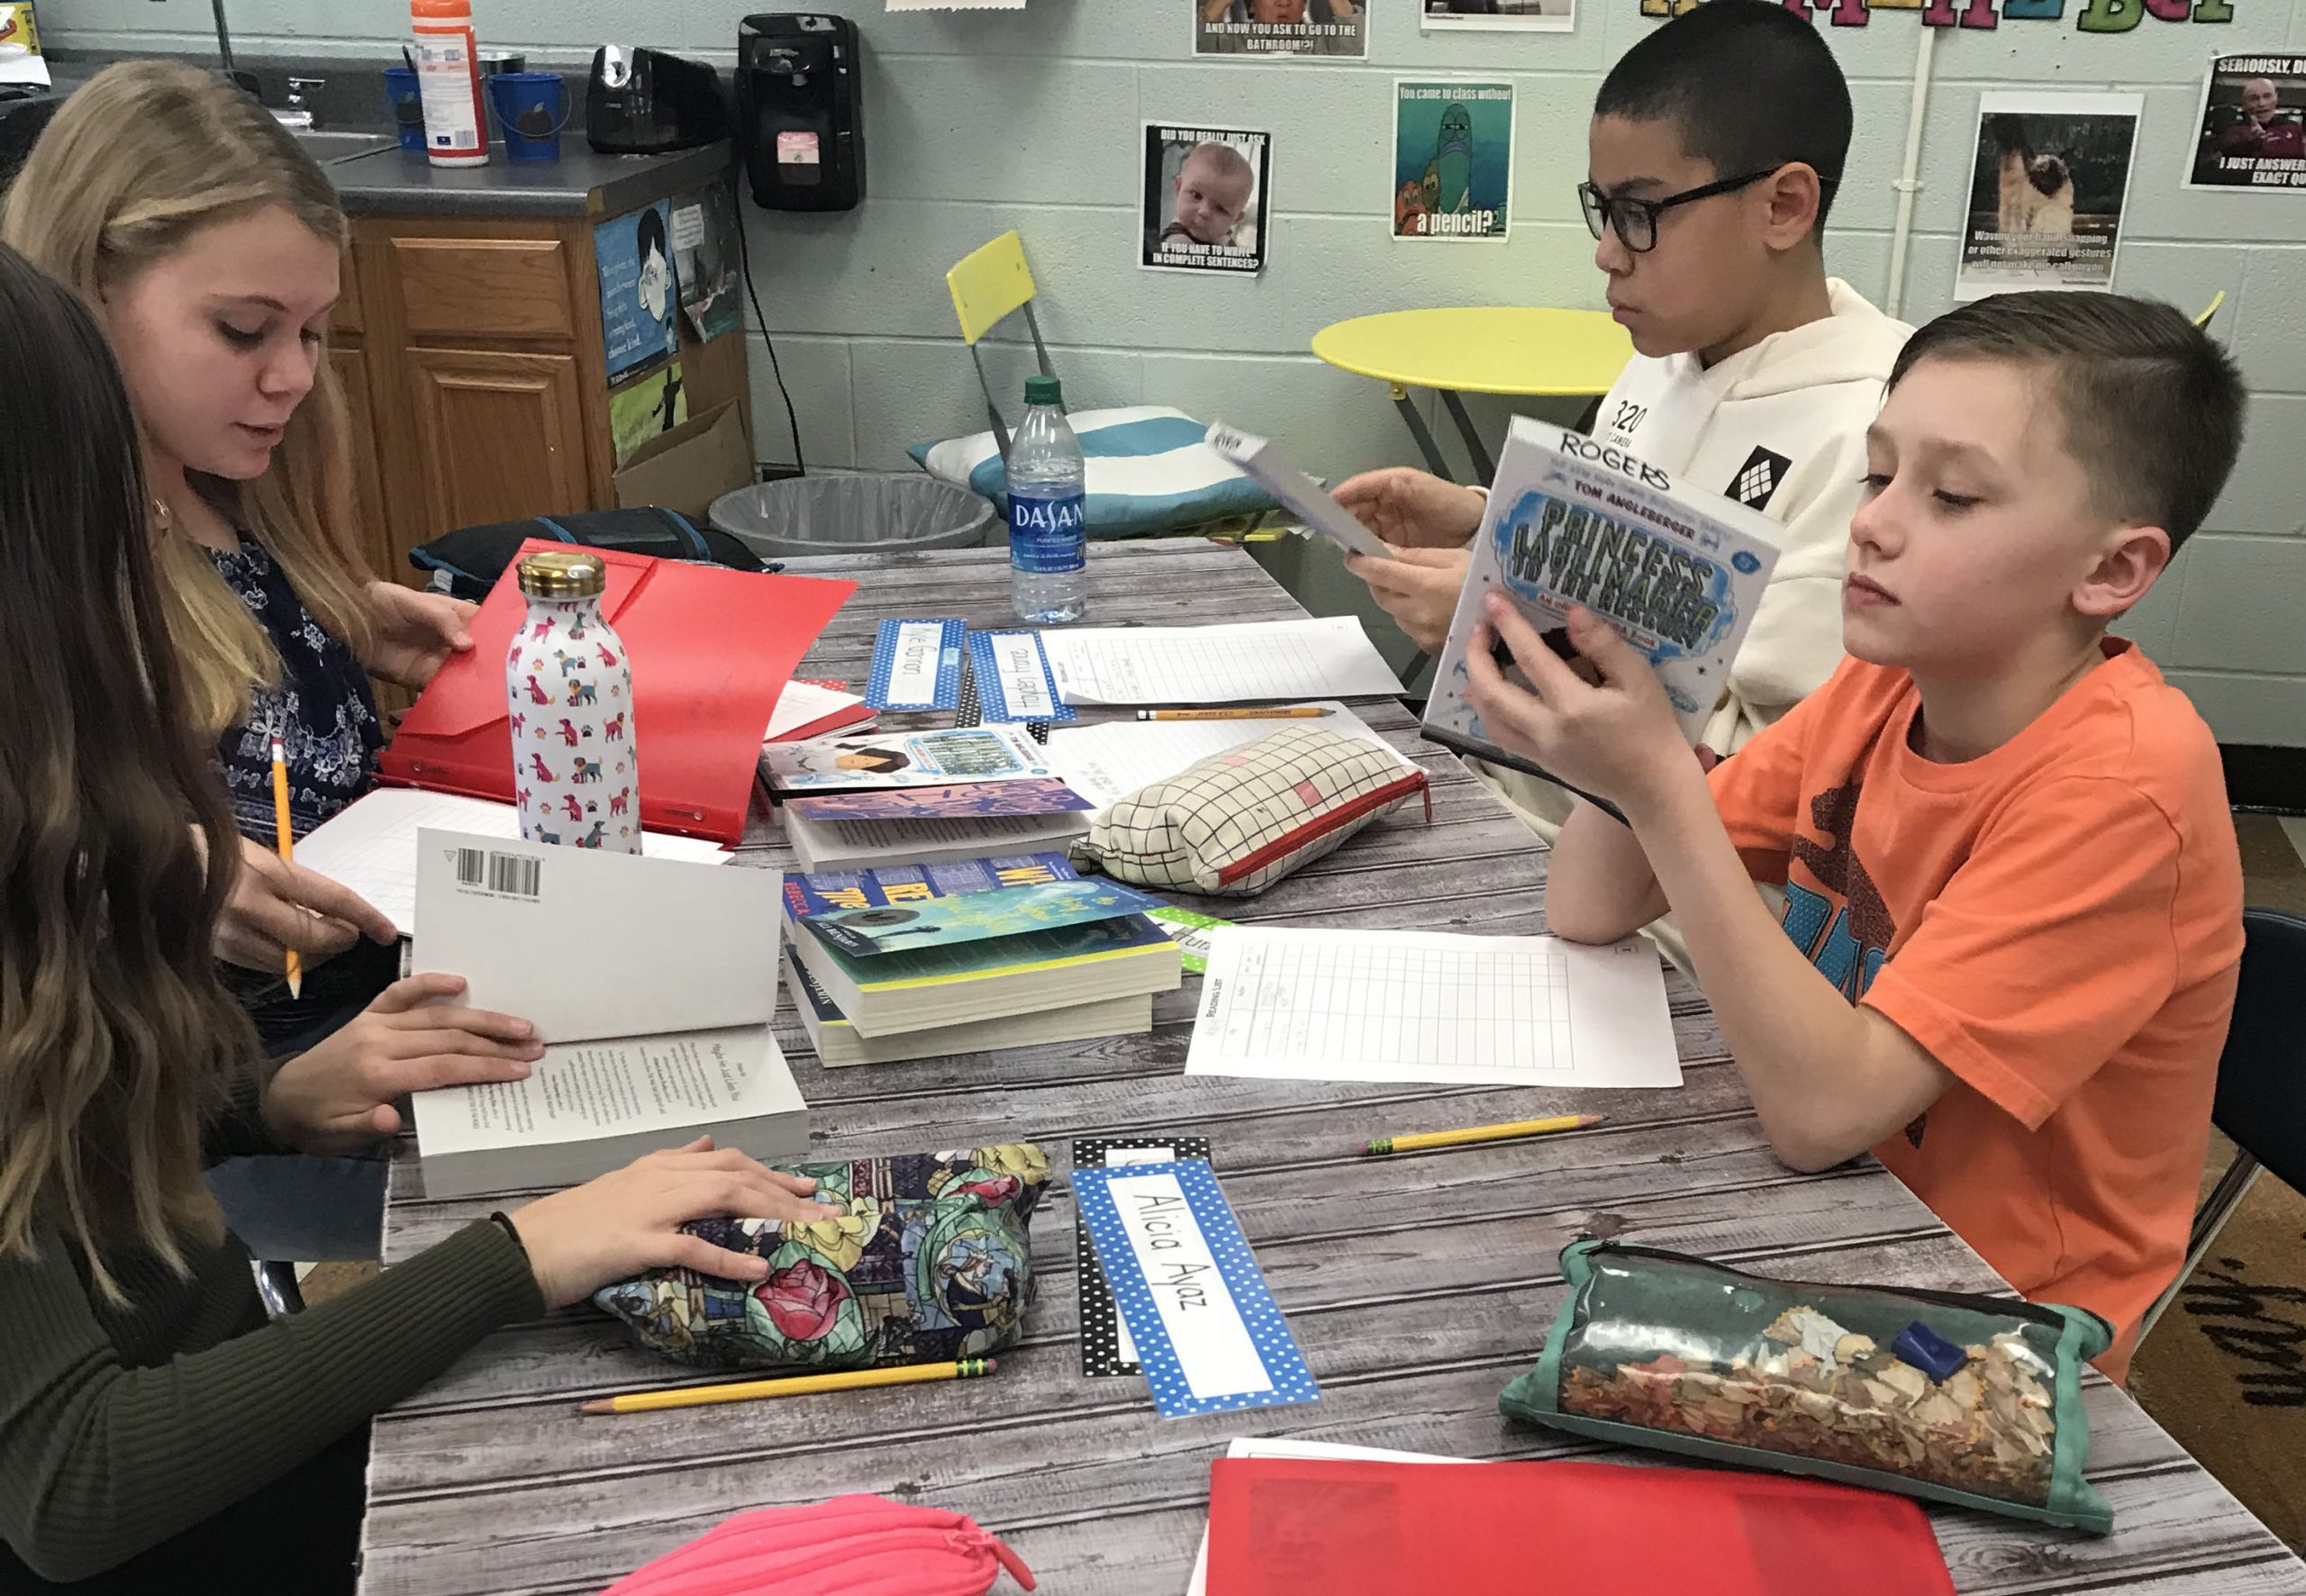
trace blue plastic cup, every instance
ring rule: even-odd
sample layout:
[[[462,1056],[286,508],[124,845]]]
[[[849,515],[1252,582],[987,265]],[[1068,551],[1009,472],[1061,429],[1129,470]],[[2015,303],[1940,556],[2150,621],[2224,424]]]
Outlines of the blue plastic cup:
[[[419,74],[413,68],[404,66],[388,68],[385,73],[386,95],[401,150],[422,153],[427,148],[422,104]]]
[[[521,71],[495,74],[483,80],[504,141],[507,157],[513,160],[557,160],[559,157],[559,134],[567,123],[573,108],[561,73]]]

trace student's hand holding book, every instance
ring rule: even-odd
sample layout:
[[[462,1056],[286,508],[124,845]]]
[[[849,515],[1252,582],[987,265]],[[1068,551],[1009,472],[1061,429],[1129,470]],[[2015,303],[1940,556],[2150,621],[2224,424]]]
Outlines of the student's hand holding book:
[[[307,1154],[337,1155],[356,1152],[403,1129],[404,1117],[395,1104],[412,1093],[455,1085],[504,1082],[524,1077],[543,1049],[528,1021],[512,1016],[444,1003],[466,989],[462,976],[425,973],[395,982],[358,1015],[315,1046],[284,1063],[265,1087],[261,1111],[268,1131],[284,1145]]]
[[[1566,628],[1570,643],[1591,671],[1585,674],[1556,654],[1515,607],[1493,592],[1485,601],[1485,615],[1466,651],[1466,697],[1492,739],[1535,761],[1567,785],[1605,799],[1638,820],[1638,810],[1676,781],[1702,780],[1711,759],[1705,749],[1693,756],[1649,662],[1589,609],[1570,610]],[[1491,655],[1501,639],[1531,686],[1525,689],[1507,680]]]
[[[588,1183],[530,1202],[508,1215],[527,1253],[541,1295],[550,1309],[579,1301],[598,1288],[651,1267],[682,1267],[746,1283],[766,1279],[768,1265],[763,1256],[724,1249],[679,1229],[685,1222],[713,1216],[806,1222],[839,1218],[845,1210],[812,1200],[815,1181],[771,1170],[735,1149],[716,1149],[708,1135],[677,1148],[653,1153]]]
[[[1487,503],[1482,494],[1409,467],[1393,467],[1357,475],[1339,485],[1332,496],[1375,534],[1401,552],[1392,560],[1348,557],[1347,570],[1368,585],[1377,603],[1422,650],[1436,653],[1444,642],[1471,558],[1467,546],[1478,529]]]

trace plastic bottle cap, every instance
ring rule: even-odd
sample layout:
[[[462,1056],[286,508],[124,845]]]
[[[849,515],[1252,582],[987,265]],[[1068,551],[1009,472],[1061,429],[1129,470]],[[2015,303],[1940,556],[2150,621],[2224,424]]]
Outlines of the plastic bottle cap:
[[[1026,378],[1024,389],[1025,402],[1029,404],[1062,404],[1061,380],[1053,376],[1036,376]]]

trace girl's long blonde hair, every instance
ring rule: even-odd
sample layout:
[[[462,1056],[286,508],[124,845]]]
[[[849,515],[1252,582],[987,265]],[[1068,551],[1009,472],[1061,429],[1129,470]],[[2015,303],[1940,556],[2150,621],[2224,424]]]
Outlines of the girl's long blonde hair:
[[[313,162],[255,98],[211,74],[182,63],[143,61],[110,66],[68,99],[41,137],[0,210],[0,238],[95,305],[201,229],[274,206],[285,207],[322,240],[341,249],[349,229],[331,185]],[[192,475],[193,486],[265,546],[320,624],[360,654],[373,635],[366,573],[356,551],[345,402],[323,349],[313,390],[294,413],[266,475],[246,483]],[[168,630],[180,661],[192,724],[211,739],[247,715],[251,687],[277,685],[281,665],[271,641],[192,539],[169,535],[156,549]]]
[[[222,1220],[202,1180],[202,1132],[228,1081],[253,1053],[254,1034],[216,979],[209,943],[239,857],[221,786],[190,724],[155,574],[133,413],[109,347],[84,300],[0,246],[0,1259],[32,1256],[45,1231],[78,1245],[97,1292],[122,1300],[109,1257],[142,1248],[182,1272],[187,1242],[221,1239]]]

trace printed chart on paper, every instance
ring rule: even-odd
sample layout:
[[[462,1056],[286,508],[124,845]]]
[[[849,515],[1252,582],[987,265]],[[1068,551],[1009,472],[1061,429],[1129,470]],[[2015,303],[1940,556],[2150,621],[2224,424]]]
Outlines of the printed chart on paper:
[[[1236,927],[1214,932],[1186,1073],[1321,1080],[1582,1087],[1654,1087],[1679,1085],[1680,1075],[1657,949],[1638,939],[1605,947],[1584,947],[1552,939]]]

